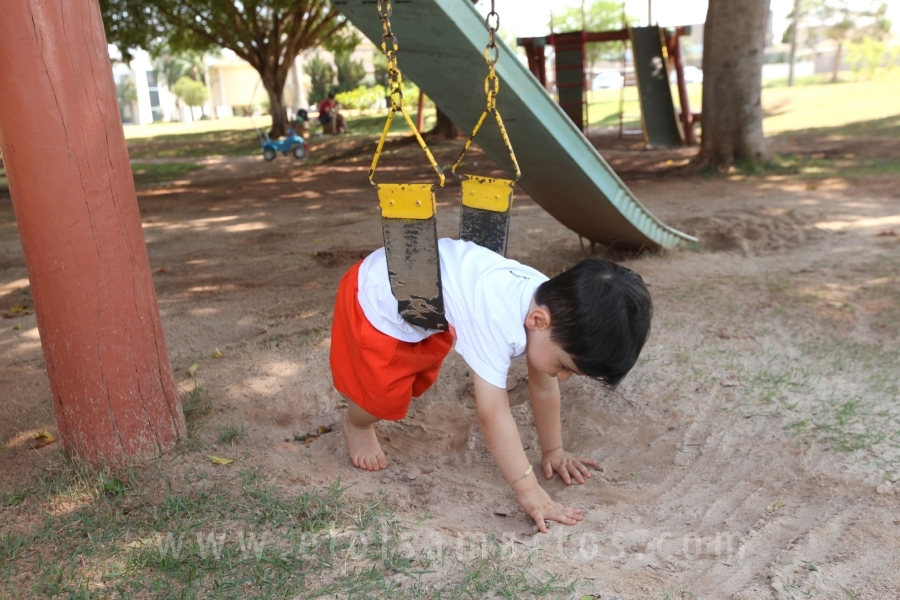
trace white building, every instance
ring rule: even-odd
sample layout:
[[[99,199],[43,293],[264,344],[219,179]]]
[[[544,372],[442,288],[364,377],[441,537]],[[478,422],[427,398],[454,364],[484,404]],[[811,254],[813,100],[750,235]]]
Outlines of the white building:
[[[178,101],[168,88],[164,77],[157,73],[149,54],[144,51],[135,51],[133,60],[126,64],[114,46],[110,46],[109,51],[112,62],[112,70],[119,97],[120,113],[123,124],[145,125],[162,121],[175,121],[190,122],[202,115],[206,118],[220,118],[260,112],[262,106],[268,102],[268,96],[256,70],[229,50],[223,50],[216,56],[209,55],[203,58],[205,82],[209,93],[209,100],[195,113]],[[285,85],[284,96],[285,106],[295,110],[309,106],[307,92],[311,80],[304,70],[305,62],[317,56],[334,65],[333,55],[319,48],[306,50],[296,58]],[[362,62],[366,71],[366,83],[374,83],[374,69],[373,58],[378,49],[365,38],[350,57],[354,60]]]

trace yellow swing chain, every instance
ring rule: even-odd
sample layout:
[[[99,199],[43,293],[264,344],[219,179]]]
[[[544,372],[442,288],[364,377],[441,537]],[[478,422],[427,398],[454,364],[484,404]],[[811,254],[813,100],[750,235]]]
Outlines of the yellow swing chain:
[[[500,52],[495,40],[496,33],[499,28],[499,15],[495,10],[495,0],[491,0],[491,9],[485,18],[485,24],[489,32],[489,39],[484,51],[484,57],[489,71],[484,83],[484,88],[487,101],[485,110],[480,117],[457,159],[450,169],[455,177],[457,168],[461,163],[466,153],[489,113],[494,114],[504,143],[509,153],[515,172],[514,182],[520,178],[521,172],[500,114],[496,107],[496,97],[499,92],[500,86],[499,79],[496,74],[495,68],[498,61]]]
[[[373,158],[368,177],[370,184],[377,187],[373,177],[395,114],[399,109],[438,176],[440,181],[440,188],[445,185],[445,177],[417,128],[403,106],[402,75],[397,64],[397,54],[399,47],[397,38],[391,29],[390,19],[392,14],[391,0],[378,0],[377,10],[383,26],[381,49],[387,59],[388,67],[388,87],[390,95],[391,107]]]

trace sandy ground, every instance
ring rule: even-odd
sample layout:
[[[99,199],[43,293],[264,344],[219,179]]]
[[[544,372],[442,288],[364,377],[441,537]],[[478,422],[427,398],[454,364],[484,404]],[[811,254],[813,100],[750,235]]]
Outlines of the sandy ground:
[[[328,355],[331,312],[337,281],[351,264],[381,244],[375,196],[365,180],[368,154],[307,168],[282,157],[270,164],[257,160],[249,173],[226,161],[228,178],[215,177],[215,164],[191,180],[139,191],[140,206],[171,359],[182,390],[194,385],[187,368],[199,361],[196,377],[209,390],[214,409],[200,435],[213,440],[217,426],[249,426],[248,435],[232,453],[239,462],[283,475],[279,482],[288,492],[341,479],[359,496],[382,491],[411,528],[413,549],[496,535],[507,541],[510,559],[536,551],[536,569],[578,578],[584,591],[602,598],[696,597],[701,598],[900,598],[900,496],[891,484],[900,478],[897,431],[900,234],[900,176],[880,173],[861,179],[805,179],[792,176],[687,178],[671,173],[671,166],[688,159],[691,151],[643,152],[622,143],[604,152],[640,198],[662,221],[702,237],[706,248],[621,258],[647,280],[655,301],[654,331],[638,365],[614,393],[577,376],[563,384],[563,434],[567,449],[599,461],[587,485],[567,487],[557,478],[543,484],[555,499],[582,508],[586,519],[576,527],[553,526],[547,535],[537,535],[494,465],[476,424],[471,377],[462,359],[452,352],[436,385],[412,406],[407,420],[379,426],[390,468],[374,475],[351,467],[340,429],[340,398],[330,385]],[[51,400],[34,315],[0,321],[0,442],[4,491],[21,484],[59,456],[53,446],[33,451],[28,441],[37,430],[54,427]],[[575,263],[583,254],[577,238],[522,193],[514,199],[509,256],[552,275]],[[0,202],[0,309],[28,301],[24,261],[8,199]],[[900,157],[899,142],[778,140],[780,151],[848,153]],[[512,367],[509,384],[511,402],[530,459],[539,461],[522,362]],[[385,177],[427,177],[427,167],[414,147],[396,146],[384,161]],[[440,235],[455,236],[458,187],[451,183],[438,195]],[[335,429],[306,445],[292,438],[324,425]],[[450,162],[459,144],[445,143],[434,147],[440,163]]]

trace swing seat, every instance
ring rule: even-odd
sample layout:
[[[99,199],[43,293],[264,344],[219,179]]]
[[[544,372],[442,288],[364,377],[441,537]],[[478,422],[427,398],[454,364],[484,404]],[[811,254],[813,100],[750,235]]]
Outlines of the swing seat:
[[[387,264],[392,292],[398,302],[398,310],[405,321],[420,327],[445,331],[450,330],[444,313],[437,241],[435,192],[432,184],[386,184],[376,185],[382,217],[382,226]]]
[[[473,242],[504,256],[506,254],[514,180],[467,175],[461,184],[460,239]]]

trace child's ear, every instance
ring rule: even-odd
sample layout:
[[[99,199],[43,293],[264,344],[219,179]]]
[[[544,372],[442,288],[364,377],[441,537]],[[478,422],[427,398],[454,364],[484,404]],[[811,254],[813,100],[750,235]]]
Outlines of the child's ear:
[[[526,317],[525,326],[530,329],[535,330],[542,330],[546,328],[549,328],[551,323],[549,311],[544,306],[538,306],[531,309]]]

